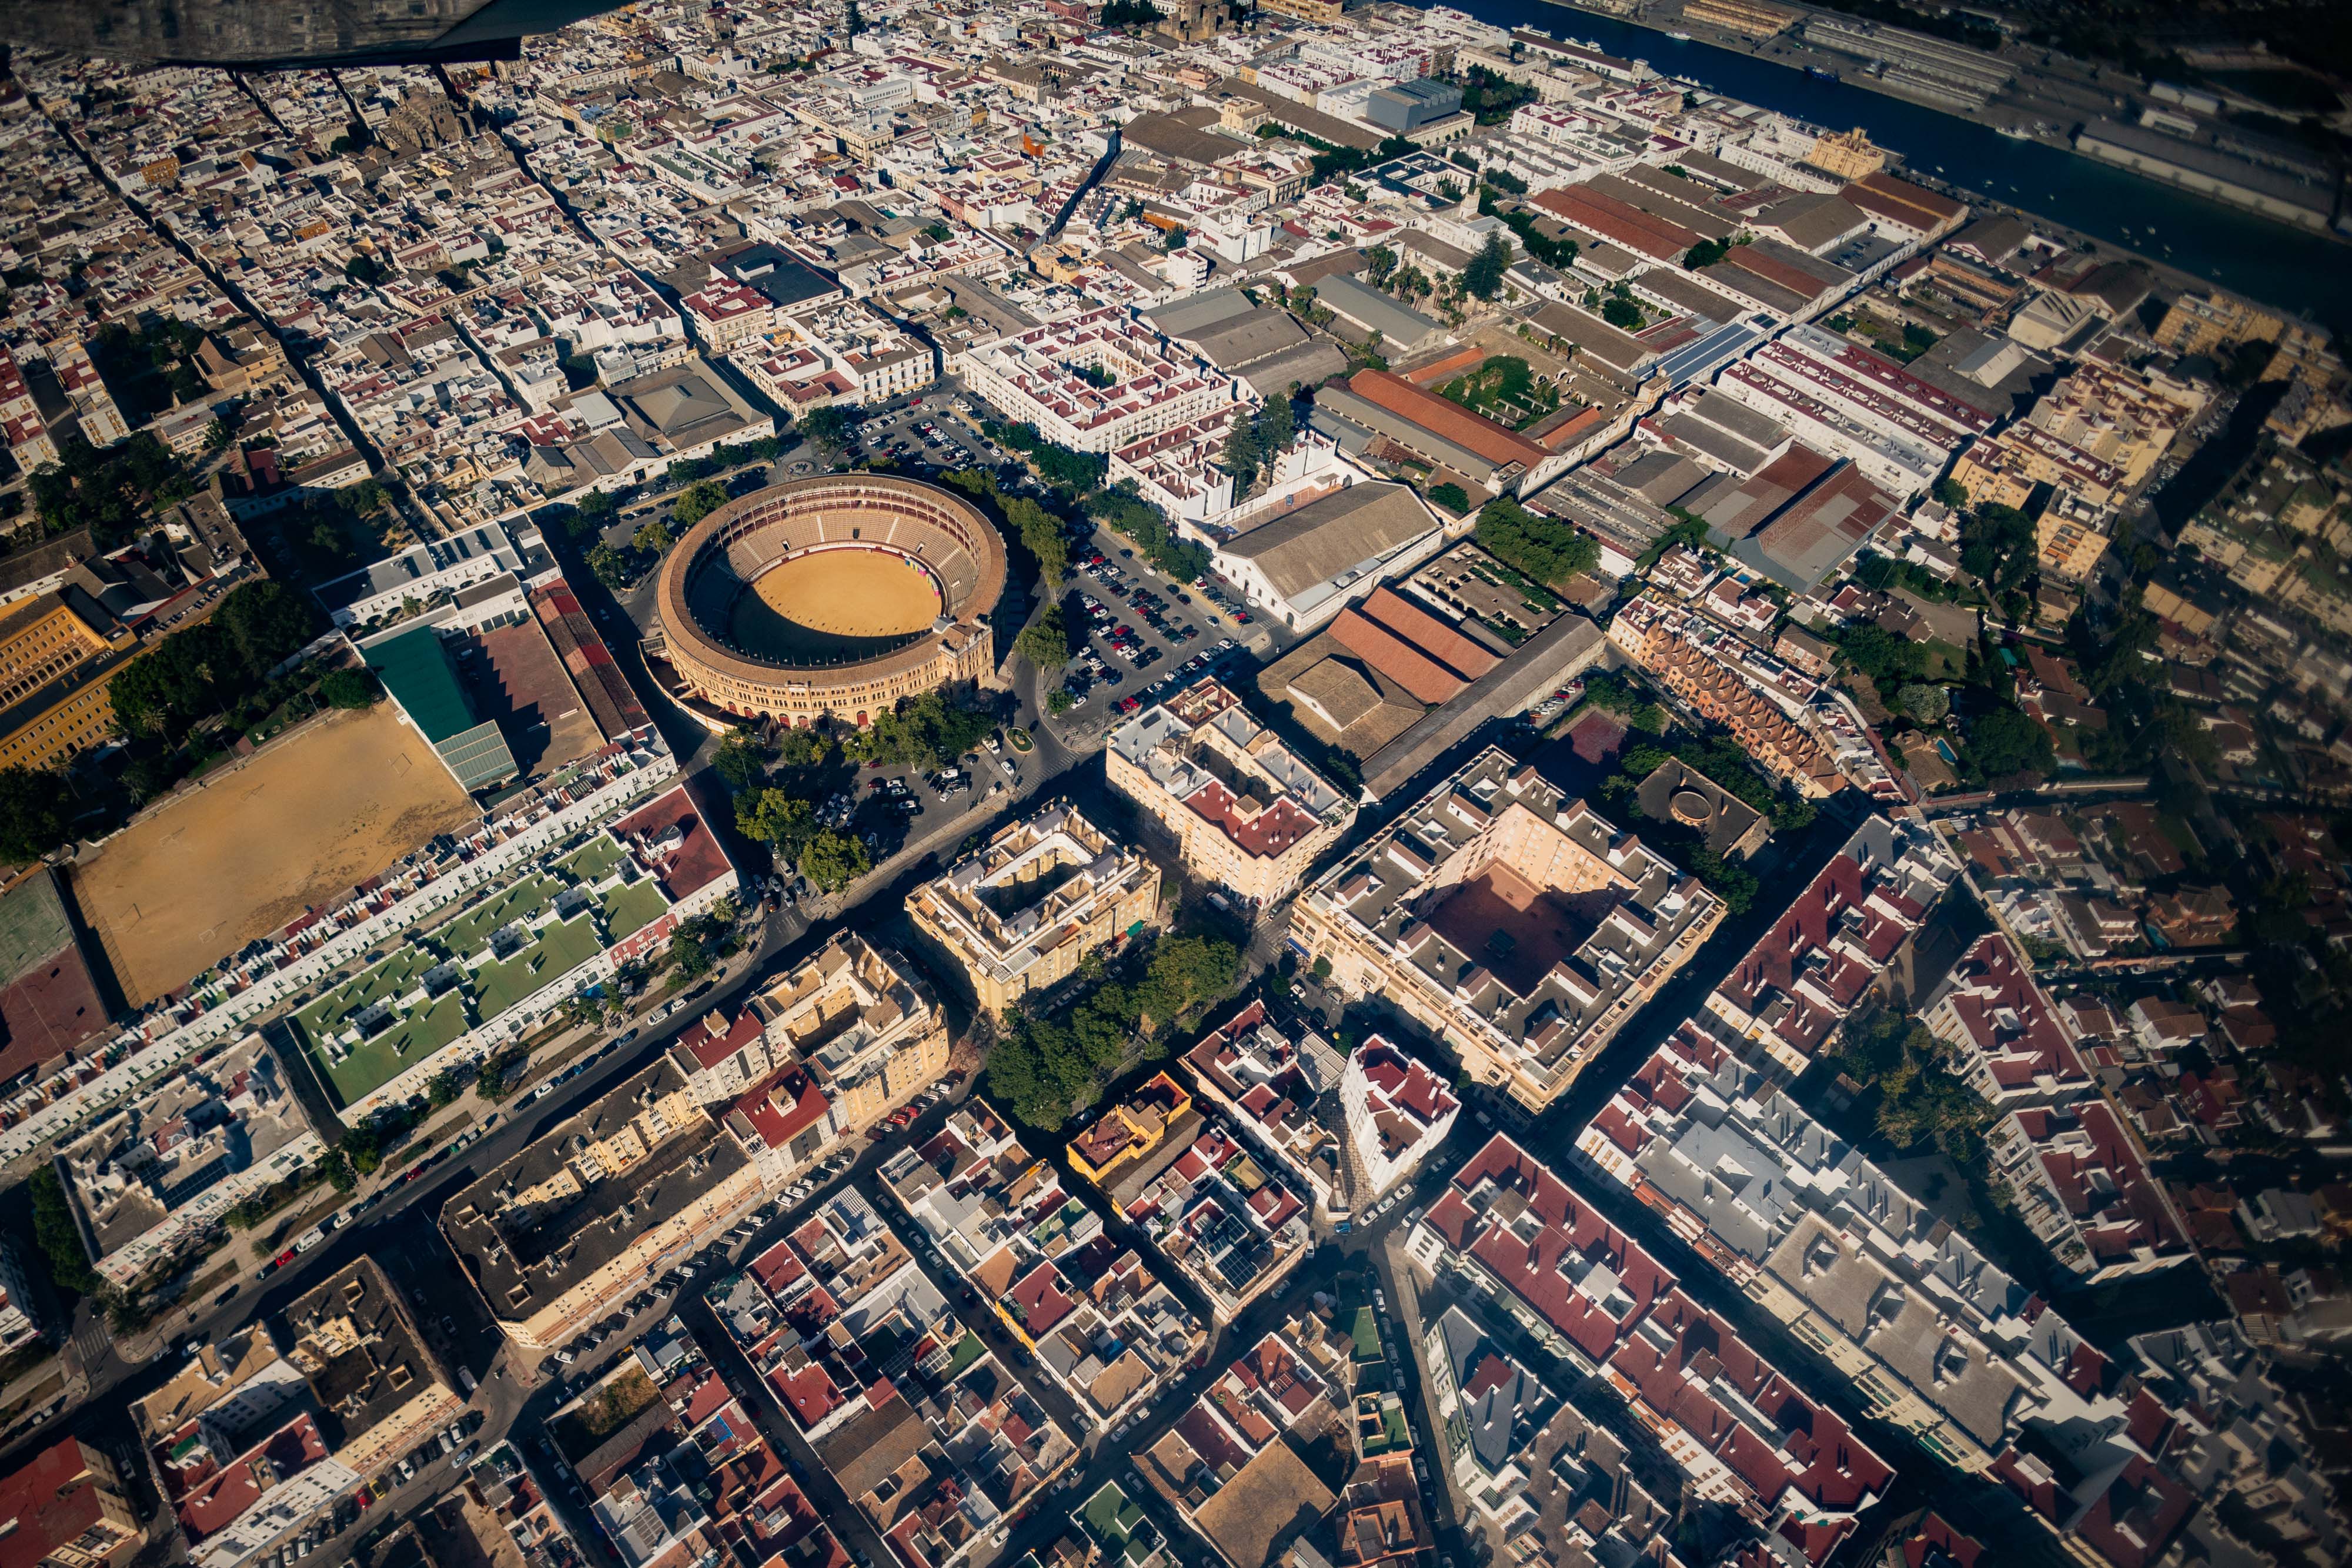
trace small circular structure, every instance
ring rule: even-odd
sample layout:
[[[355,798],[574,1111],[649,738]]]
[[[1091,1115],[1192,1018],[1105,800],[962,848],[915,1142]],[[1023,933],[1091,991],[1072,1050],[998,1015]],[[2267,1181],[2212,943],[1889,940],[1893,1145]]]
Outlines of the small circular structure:
[[[1686,825],[1702,828],[1710,821],[1712,813],[1711,804],[1706,795],[1696,789],[1684,789],[1675,791],[1669,801],[1669,809],[1675,819]]]
[[[965,497],[935,486],[891,475],[819,475],[773,485],[725,505],[698,523],[672,550],[657,580],[656,614],[664,657],[704,722],[720,728],[730,720],[771,717],[803,725],[827,714],[863,724],[905,697],[994,673],[988,618],[1003,591],[1006,567],[1003,545],[988,518]]]

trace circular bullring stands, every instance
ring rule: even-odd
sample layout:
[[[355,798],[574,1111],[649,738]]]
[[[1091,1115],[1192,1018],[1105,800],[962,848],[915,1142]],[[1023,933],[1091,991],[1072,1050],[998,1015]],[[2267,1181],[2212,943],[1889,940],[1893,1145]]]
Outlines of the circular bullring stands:
[[[725,505],[696,525],[674,549],[660,571],[656,605],[662,657],[669,664],[690,709],[716,728],[732,720],[766,717],[806,724],[826,714],[860,723],[904,698],[950,683],[987,678],[993,667],[988,619],[1004,587],[1006,565],[1002,539],[981,510],[950,490],[898,476],[862,473],[817,476],[769,486]]]

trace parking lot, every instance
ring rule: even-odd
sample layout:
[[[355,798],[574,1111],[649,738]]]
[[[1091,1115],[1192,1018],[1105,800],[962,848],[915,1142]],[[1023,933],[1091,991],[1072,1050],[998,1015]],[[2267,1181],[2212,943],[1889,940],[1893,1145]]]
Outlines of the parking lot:
[[[1250,643],[1264,646],[1267,630],[1234,593],[1213,579],[1181,584],[1136,558],[1132,546],[1108,529],[1098,528],[1074,554],[1076,592],[1087,644],[1066,672],[1062,685],[1074,701],[1062,721],[1066,728],[1097,728],[1214,668],[1222,673],[1255,661]]]
[[[895,400],[870,413],[856,430],[856,444],[850,455],[854,457],[887,455],[903,464],[926,465],[943,469],[992,466],[1002,459],[967,423],[951,416],[948,409],[956,393],[934,389],[915,399]]]

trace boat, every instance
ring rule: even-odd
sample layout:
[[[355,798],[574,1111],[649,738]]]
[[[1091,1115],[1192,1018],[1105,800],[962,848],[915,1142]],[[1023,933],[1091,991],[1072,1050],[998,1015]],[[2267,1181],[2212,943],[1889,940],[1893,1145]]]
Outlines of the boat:
[[[1808,66],[1805,70],[1808,76],[1820,80],[1835,81],[1840,79],[1836,72],[1826,68],[1816,66]]]
[[[1685,31],[1667,31],[1665,36],[1672,40],[1679,42],[1687,42],[1694,41],[1693,36]]]
[[[2031,134],[2022,128],[2015,125],[2005,125],[1996,128],[1999,135],[2011,140],[2024,141],[2032,140]]]

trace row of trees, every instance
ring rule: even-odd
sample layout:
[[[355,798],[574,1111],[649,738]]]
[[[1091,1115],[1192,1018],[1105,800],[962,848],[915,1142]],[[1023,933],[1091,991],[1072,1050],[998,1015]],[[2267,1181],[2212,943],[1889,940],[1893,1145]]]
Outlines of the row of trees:
[[[1069,549],[1062,521],[1034,498],[1003,493],[992,475],[979,469],[958,469],[940,476],[943,481],[992,505],[1038,563],[1040,576],[1051,592],[1068,571]]]
[[[1204,575],[1210,564],[1211,552],[1198,542],[1181,538],[1169,525],[1160,508],[1142,498],[1133,479],[1123,479],[1109,489],[1094,492],[1084,503],[1088,515],[1134,542],[1139,553],[1155,568],[1178,581],[1192,581]]]
[[[1165,1039],[1198,1010],[1229,991],[1239,970],[1239,954],[1230,942],[1198,936],[1165,938],[1157,944],[1139,977],[1131,981],[1110,979],[1099,956],[1089,956],[1082,971],[1096,980],[1092,989],[1065,1014],[1046,1018],[1021,1009],[1006,1009],[988,1064],[989,1091],[1023,1124],[1043,1129],[1056,1129],[1105,1080],[1125,1067],[1130,1044],[1139,1032],[1155,1041]]]
[[[1045,482],[1075,495],[1099,486],[1107,474],[1108,459],[1103,455],[1081,452],[1045,439],[1032,423],[1023,422],[1007,425],[992,420],[983,423],[983,434],[1006,449],[1024,455]]]
[[[1075,645],[1067,618],[1060,603],[1049,605],[1021,632],[1015,642],[1016,651],[1039,671],[1050,673],[1066,664],[1075,654]]]

